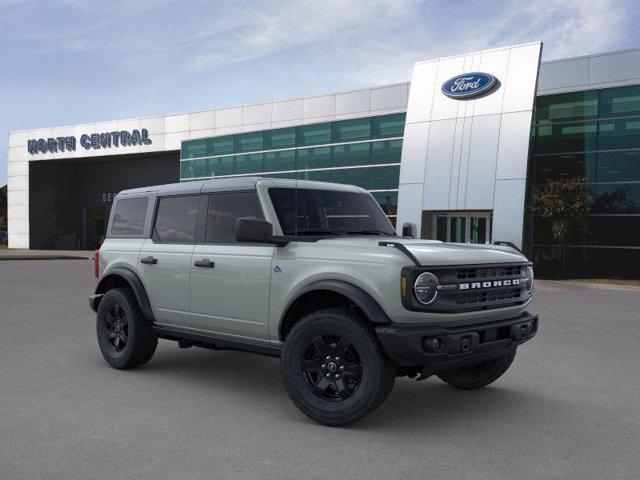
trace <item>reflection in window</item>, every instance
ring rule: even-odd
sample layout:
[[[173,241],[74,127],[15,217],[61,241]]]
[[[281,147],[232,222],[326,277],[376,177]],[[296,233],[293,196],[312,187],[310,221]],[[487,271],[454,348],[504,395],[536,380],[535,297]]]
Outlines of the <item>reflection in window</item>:
[[[155,226],[153,234],[154,241],[162,243],[191,243],[195,241],[195,234],[199,200],[199,195],[184,196],[160,198]]]

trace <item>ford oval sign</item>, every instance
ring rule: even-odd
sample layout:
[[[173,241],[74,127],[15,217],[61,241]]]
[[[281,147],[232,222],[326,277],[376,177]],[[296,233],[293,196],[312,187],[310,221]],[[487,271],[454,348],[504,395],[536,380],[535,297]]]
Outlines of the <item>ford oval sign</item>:
[[[458,99],[465,99],[479,96],[492,90],[498,81],[492,74],[477,72],[464,74],[459,75],[450,79],[443,84],[441,88],[443,94],[451,98]]]

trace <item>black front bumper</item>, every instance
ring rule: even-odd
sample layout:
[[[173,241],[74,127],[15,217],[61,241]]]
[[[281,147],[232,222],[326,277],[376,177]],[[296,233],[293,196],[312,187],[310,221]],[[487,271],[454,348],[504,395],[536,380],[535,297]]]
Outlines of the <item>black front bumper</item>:
[[[472,366],[512,352],[516,347],[536,335],[538,327],[538,314],[526,312],[518,317],[504,320],[459,327],[448,327],[428,325],[402,325],[396,324],[377,326],[376,332],[388,356],[400,367],[420,367],[431,373]]]

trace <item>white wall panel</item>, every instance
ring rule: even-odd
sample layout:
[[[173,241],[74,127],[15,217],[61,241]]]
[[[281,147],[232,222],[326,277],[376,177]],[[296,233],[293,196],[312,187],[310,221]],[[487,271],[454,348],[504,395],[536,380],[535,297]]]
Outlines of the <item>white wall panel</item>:
[[[597,55],[590,58],[590,68],[589,79],[591,84],[606,83],[626,80],[632,78],[640,78],[640,51],[635,50],[625,52],[615,53],[604,55]]]
[[[500,132],[496,177],[498,179],[526,178],[527,170],[527,163],[530,140],[530,136],[523,133],[529,132],[531,127],[532,111],[523,111],[521,112],[507,113],[503,114]]]
[[[406,124],[402,148],[400,179],[400,184],[417,183],[421,184],[424,182],[429,131],[431,124],[426,122],[420,122],[422,123]]]
[[[242,126],[242,107],[238,107],[236,108],[220,109],[215,111],[215,128],[220,128],[236,126]]]
[[[550,90],[554,90],[562,88],[584,86],[589,83],[589,58],[585,57],[583,58],[575,59],[568,61],[560,61],[544,63],[541,64],[538,86],[538,91]]]
[[[165,117],[165,121],[164,132],[167,133],[181,132],[188,131],[190,128],[189,114],[182,114],[178,115],[173,115]]]
[[[398,209],[397,213],[398,217],[403,219],[403,223],[411,223],[416,225],[418,233],[420,229],[422,212],[420,206],[423,200],[423,188],[421,184],[406,184],[399,190],[398,203]],[[401,229],[402,225],[398,225],[397,228]]]
[[[421,62],[415,64],[410,88],[407,113],[406,119],[407,123],[423,122],[430,120],[433,101],[436,89],[438,62]]]
[[[371,88],[371,107],[370,105],[371,110],[382,110],[394,108],[406,108],[408,100],[408,84],[404,83],[401,84],[376,88]]]
[[[7,163],[18,162],[24,162],[28,161],[28,153],[26,145],[24,146],[16,147],[12,147],[8,148],[7,157]]]
[[[540,44],[531,44],[512,48],[510,53],[509,62],[509,67],[504,86],[505,90],[504,95],[503,112],[511,112],[527,110],[532,110],[535,96],[535,90],[538,76],[540,52],[541,52]]]
[[[28,233],[26,234],[18,234],[12,233],[9,229],[8,236],[9,248],[24,249],[29,249],[29,237]]]
[[[447,210],[449,206],[450,182],[451,170],[456,134],[456,119],[450,119],[431,122],[427,151],[422,210]]]
[[[480,65],[472,67],[474,71],[479,71],[491,74],[497,78],[501,84],[506,75],[509,62],[509,49],[501,49],[484,53],[476,56],[479,60]],[[479,99],[470,101],[473,103],[473,115],[476,116],[501,113],[502,109],[505,89],[503,85],[500,85],[494,92]]]
[[[464,65],[465,57],[455,57],[442,60],[439,63],[436,83],[433,88],[435,93],[430,118],[432,121],[458,117],[458,109],[466,107],[467,102],[449,98],[441,93],[440,89],[442,84],[451,78],[461,73],[465,72]]]
[[[29,176],[8,176],[7,180],[8,192],[9,197],[13,191],[20,191],[18,190],[29,191]]]
[[[247,106],[243,107],[243,124],[246,125],[259,124],[270,123],[272,119],[272,111],[273,103],[268,103],[264,104]]]
[[[462,210],[490,210],[493,206],[496,163],[501,123],[501,114],[486,115],[473,118],[473,130],[470,140],[466,179],[465,196],[464,201],[459,205]]]
[[[335,115],[336,97],[335,95],[326,95],[324,96],[304,98],[303,101],[303,119],[308,119],[331,116]]]
[[[29,138],[28,131],[18,131],[14,132],[10,132],[8,136],[8,148],[15,147],[22,147],[27,145],[27,139]]]
[[[213,129],[215,125],[215,110],[211,110],[207,111],[199,112],[189,114],[189,129],[193,131],[194,130],[202,130]]]
[[[146,128],[150,135],[155,134],[164,134],[164,123],[165,125],[164,117],[148,117],[140,119],[140,128]]]
[[[370,108],[370,90],[361,90],[339,94],[336,94],[336,115],[347,115],[367,112]]]
[[[12,162],[7,164],[7,176],[18,176],[22,175],[29,176],[29,166],[28,162]]]
[[[302,98],[297,100],[283,101],[273,103],[272,122],[281,122],[292,121],[302,119],[303,106],[303,102]]]
[[[508,241],[513,243],[518,246],[522,245],[524,205],[526,184],[526,179],[514,179],[510,180],[496,180],[493,212],[492,241]]]

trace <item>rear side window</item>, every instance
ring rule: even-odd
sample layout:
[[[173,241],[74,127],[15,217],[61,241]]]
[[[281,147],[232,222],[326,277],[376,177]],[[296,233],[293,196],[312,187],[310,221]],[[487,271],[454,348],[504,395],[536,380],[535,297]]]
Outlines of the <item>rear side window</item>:
[[[153,234],[153,238],[155,242],[166,243],[195,243],[196,228],[197,222],[199,199],[200,195],[192,195],[190,196],[168,197],[159,199],[158,209]]]
[[[235,192],[233,193],[227,193],[210,195],[208,209],[205,239],[206,243],[236,243],[236,221],[238,217],[252,217],[263,218],[262,212],[259,204],[256,192]]]
[[[138,198],[127,198],[118,200],[114,209],[111,231],[111,235],[118,236],[139,236],[143,234],[148,201],[148,197],[140,197]]]

